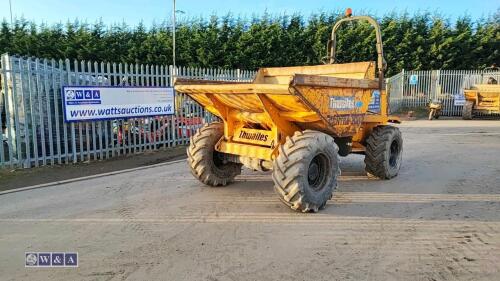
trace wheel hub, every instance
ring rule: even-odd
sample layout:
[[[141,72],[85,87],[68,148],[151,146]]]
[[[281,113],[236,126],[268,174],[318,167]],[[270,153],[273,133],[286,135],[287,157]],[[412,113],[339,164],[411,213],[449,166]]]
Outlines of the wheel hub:
[[[314,157],[309,165],[308,172],[308,182],[311,188],[317,191],[321,190],[324,186],[325,181],[328,176],[328,159],[324,154],[319,154]]]
[[[399,156],[400,151],[399,147],[399,143],[395,140],[391,143],[390,150],[389,164],[391,167],[395,167],[397,164],[397,163]]]
[[[310,165],[308,173],[308,179],[310,183],[316,181],[319,176],[319,167],[317,163],[316,162],[312,162]]]
[[[214,150],[213,153],[213,161],[215,166],[218,167],[218,168],[223,166],[224,165],[224,161],[222,156],[219,152]]]

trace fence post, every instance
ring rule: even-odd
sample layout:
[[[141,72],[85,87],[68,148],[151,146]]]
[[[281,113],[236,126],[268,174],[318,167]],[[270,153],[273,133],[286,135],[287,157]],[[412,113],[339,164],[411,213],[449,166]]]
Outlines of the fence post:
[[[9,57],[9,64],[11,68],[11,72],[10,75],[12,83],[12,88],[10,92],[11,96],[8,100],[12,103],[11,106],[13,110],[13,118],[14,124],[13,133],[15,133],[15,136],[12,141],[13,145],[15,149],[14,153],[16,162],[15,165],[23,164],[21,141],[20,125],[21,126],[20,119],[20,115],[18,94],[18,90],[17,79],[16,75],[19,71],[16,72],[16,70],[13,57]]]
[[[10,167],[14,168],[14,156],[16,145],[15,143],[16,135],[14,131],[14,125],[12,124],[14,120],[13,112],[12,87],[12,73],[13,69],[10,60],[10,56],[6,54],[2,56],[2,60],[4,81],[5,86],[4,99],[5,116],[6,128],[6,140],[7,144]]]
[[[68,139],[68,131],[67,133],[68,128],[66,122],[65,123],[63,119],[63,134],[64,142],[65,162],[66,164],[69,163],[69,158]],[[62,60],[59,60],[60,74],[60,81],[61,91],[64,84],[63,82],[64,80],[64,68],[67,73],[71,70],[67,68],[69,61],[70,60],[65,60],[65,64],[64,65]],[[62,111],[64,107],[63,106],[61,102],[61,104],[56,106],[61,106],[61,111]]]
[[[49,86],[49,74],[48,63],[47,59],[44,59],[43,64],[44,75],[43,78],[44,81],[43,85],[44,89],[45,105],[47,112],[46,119],[47,117],[47,130],[48,134],[47,136],[48,140],[49,148],[48,152],[50,156],[50,161],[51,165],[54,165],[54,157],[53,140],[52,123],[51,104],[51,100]]]
[[[405,78],[405,71],[406,70],[402,69],[401,76],[400,88],[401,92],[402,102],[403,107],[408,106],[408,105],[405,100],[404,90]]]
[[[29,57],[27,60],[27,73],[28,77],[29,97],[30,106],[29,109],[31,117],[31,122],[33,141],[33,154],[34,166],[37,167],[39,166],[39,158],[38,141],[36,117],[36,103],[35,103],[37,95],[36,88],[36,81],[33,76],[33,72],[32,65],[33,61]]]
[[[56,90],[56,71],[54,70],[58,69],[60,73],[61,71],[60,67],[56,67],[56,61],[52,58],[51,63],[52,74],[51,76],[53,100],[54,108],[55,134],[56,132],[56,148],[57,158],[58,164],[61,164],[61,153],[60,131],[59,116],[60,118],[59,109],[59,97],[60,92]]]
[[[0,168],[2,168],[5,162],[5,156],[3,138],[3,123],[2,118],[4,110],[4,100],[3,102],[4,95],[3,86],[6,82],[6,78],[4,72],[5,67],[3,64],[3,58],[0,62]],[[3,54],[2,57],[4,56]]]
[[[24,61],[20,60],[19,61],[20,85],[20,91],[22,108],[24,120],[24,135],[25,153],[25,157],[22,164],[24,168],[31,168],[31,154],[30,143],[29,122],[27,106],[29,101],[26,97],[25,92],[26,86],[26,80],[25,73],[23,65],[24,65]]]
[[[178,96],[179,96],[176,92],[174,97],[175,103],[175,109],[171,119],[171,146],[174,147],[176,146],[176,118],[178,110],[177,105],[178,107]],[[169,82],[169,86],[173,87],[173,82],[176,70],[176,68],[175,70],[171,64],[168,68],[170,77]]]

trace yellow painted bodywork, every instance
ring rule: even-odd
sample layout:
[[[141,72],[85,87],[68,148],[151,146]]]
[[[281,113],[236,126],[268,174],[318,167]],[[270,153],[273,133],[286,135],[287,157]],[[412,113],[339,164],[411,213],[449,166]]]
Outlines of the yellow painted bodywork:
[[[375,77],[375,62],[359,62],[361,63],[333,64],[311,66],[268,68],[260,68],[253,82],[249,83],[219,82],[199,80],[176,79],[175,90],[188,95],[209,111],[221,118],[224,123],[224,136],[216,146],[216,150],[221,152],[266,160],[270,160],[280,151],[276,148],[285,141],[287,136],[292,136],[294,132],[309,129],[320,131],[337,138],[352,138],[352,152],[364,152],[364,140],[374,127],[389,122],[399,122],[398,117],[388,116],[387,97],[385,90],[380,90],[378,81]],[[368,106],[375,91],[380,91],[380,113],[368,112]]]
[[[473,110],[476,112],[489,113],[487,114],[496,113],[500,113],[500,85],[496,84],[477,84],[470,89],[464,90],[465,99],[474,102]]]

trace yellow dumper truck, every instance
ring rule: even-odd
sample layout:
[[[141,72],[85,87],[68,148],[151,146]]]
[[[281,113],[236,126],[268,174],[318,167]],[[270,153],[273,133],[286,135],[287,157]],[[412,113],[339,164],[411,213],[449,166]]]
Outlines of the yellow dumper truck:
[[[483,76],[483,83],[474,85],[468,89],[463,90],[466,101],[463,107],[462,116],[463,120],[471,120],[476,114],[480,113],[484,115],[495,114],[500,114],[500,85],[497,80],[497,76],[491,75],[494,73],[498,73],[499,67],[492,67],[484,71],[491,70],[491,73],[486,72]]]
[[[403,141],[400,130],[387,123],[399,123],[399,118],[388,115],[388,95],[385,90],[384,75],[385,63],[380,29],[375,20],[369,17],[348,15],[334,25],[328,47],[327,65],[268,68],[261,68],[253,81],[249,83],[176,79],[175,90],[188,95],[207,110],[220,118],[221,122],[207,124],[194,135],[187,150],[189,164],[194,177],[209,186],[224,186],[232,182],[241,172],[242,166],[259,171],[271,170],[275,189],[282,202],[295,210],[305,212],[316,212],[324,207],[332,195],[340,175],[339,156],[346,156],[351,153],[364,154],[367,174],[382,179],[390,179],[397,175],[401,165]],[[335,59],[336,31],[342,23],[355,20],[368,20],[376,30],[378,61],[337,64]],[[369,105],[375,97],[379,100],[378,106]]]

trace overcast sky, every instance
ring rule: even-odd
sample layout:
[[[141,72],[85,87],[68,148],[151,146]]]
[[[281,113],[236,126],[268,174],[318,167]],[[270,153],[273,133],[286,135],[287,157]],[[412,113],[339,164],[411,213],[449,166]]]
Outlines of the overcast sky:
[[[437,12],[453,20],[460,16],[468,15],[474,19],[490,15],[500,7],[500,0],[432,0],[398,1],[378,0],[374,1],[358,0],[349,1],[337,0],[248,0],[242,1],[220,0],[177,0],[177,9],[184,12],[184,17],[210,16],[211,14],[224,15],[230,12],[237,16],[249,16],[262,14],[266,10],[271,14],[280,14],[284,13],[291,14],[298,12],[306,16],[319,11],[343,10],[347,7],[353,8],[354,12],[364,10],[376,15],[381,15],[391,12],[407,11],[411,13],[422,11]],[[12,0],[12,10],[14,17],[24,17],[39,23],[43,22],[48,23],[66,22],[70,20],[78,19],[92,23],[101,18],[107,24],[125,21],[128,25],[135,25],[142,20],[146,25],[150,25],[153,21],[159,22],[170,19],[172,8],[172,0],[86,0],[82,1],[68,0]],[[9,0],[0,0],[0,17],[10,21]]]

